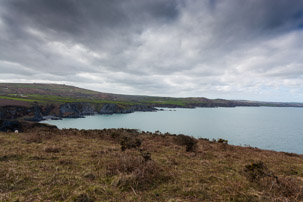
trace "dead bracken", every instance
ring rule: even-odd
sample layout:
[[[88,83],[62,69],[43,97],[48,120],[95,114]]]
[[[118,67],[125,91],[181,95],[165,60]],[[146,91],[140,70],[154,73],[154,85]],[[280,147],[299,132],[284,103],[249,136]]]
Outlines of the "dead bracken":
[[[302,155],[262,150],[250,147],[227,145],[225,141],[210,141],[206,139],[197,139],[183,135],[176,135],[146,132],[140,132],[128,129],[105,129],[101,130],[53,129],[34,127],[18,134],[13,132],[0,133],[0,201],[32,201],[36,199],[43,201],[137,201],[183,201],[187,202],[198,201],[303,201],[303,160]]]

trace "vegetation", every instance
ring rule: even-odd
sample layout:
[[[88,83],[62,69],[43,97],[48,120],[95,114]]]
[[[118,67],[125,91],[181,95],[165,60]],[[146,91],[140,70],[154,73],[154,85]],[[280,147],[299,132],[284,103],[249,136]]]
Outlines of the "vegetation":
[[[192,152],[196,151],[197,147],[197,143],[198,141],[194,138],[189,136],[183,135],[179,135],[174,139],[176,139],[176,143],[180,145],[184,145],[186,148],[186,152]]]
[[[283,107],[287,106],[296,107],[303,107],[303,103],[281,103],[263,102],[241,101],[218,99],[209,99],[201,97],[176,98],[170,97],[142,96],[132,95],[128,95],[105,93],[84,89],[66,85],[52,84],[31,84],[9,83],[0,83],[0,106],[1,104],[1,100],[11,100],[29,102],[29,103],[38,102],[42,104],[58,104],[72,102],[83,102],[95,104],[114,103],[114,104],[127,105],[141,104],[150,105],[161,107],[186,107],[190,108],[199,106],[202,107],[216,107],[221,106],[225,107],[244,106],[278,106]]]
[[[39,100],[35,100],[26,98],[15,97],[9,96],[0,96],[0,99],[14,100],[18,101],[33,102],[37,101]]]
[[[83,130],[70,129],[60,130],[54,128],[38,127],[27,130],[23,133],[0,133],[0,201],[133,201],[252,201],[303,201],[303,155],[262,150],[250,147],[243,147],[228,145],[225,141],[215,142],[204,139],[197,139],[183,135],[179,136],[168,134],[141,132],[135,130],[125,129]]]

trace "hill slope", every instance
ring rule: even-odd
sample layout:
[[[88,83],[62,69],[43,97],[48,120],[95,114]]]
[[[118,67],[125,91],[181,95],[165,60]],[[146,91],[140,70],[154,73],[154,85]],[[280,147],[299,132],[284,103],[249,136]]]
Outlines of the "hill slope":
[[[104,103],[112,103],[126,105],[142,104],[160,107],[224,107],[247,106],[274,106],[283,107],[287,106],[294,107],[303,107],[303,103],[287,103],[267,102],[245,101],[241,101],[218,99],[209,99],[202,97],[180,98],[166,97],[146,96],[126,95],[106,93],[99,92],[66,85],[54,84],[33,84],[11,83],[0,83],[0,106],[6,105],[8,100],[14,100],[16,104],[24,104],[36,102],[43,103],[69,103],[74,102],[97,103],[101,104]]]
[[[139,132],[134,130],[115,129],[93,130],[78,130],[74,129],[64,130],[52,129],[43,127],[32,129],[23,133],[0,133],[0,201],[105,201],[174,201],[178,202],[219,201],[303,201],[303,182],[302,178],[303,160],[302,155],[279,152],[267,151],[249,147],[232,146],[221,140],[217,142],[201,139],[197,140],[184,136],[178,136],[167,134]]]

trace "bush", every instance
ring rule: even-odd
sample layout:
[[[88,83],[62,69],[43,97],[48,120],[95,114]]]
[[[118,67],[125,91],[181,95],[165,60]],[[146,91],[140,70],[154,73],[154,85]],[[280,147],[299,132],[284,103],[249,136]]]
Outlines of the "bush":
[[[228,144],[228,140],[227,140],[220,138],[216,141],[219,143],[226,144]]]
[[[194,138],[189,136],[183,135],[179,135],[175,137],[176,139],[176,143],[182,146],[185,146],[186,148],[186,152],[192,152],[196,151],[197,147],[197,143],[198,141]]]
[[[127,149],[132,149],[130,148],[138,149],[141,145],[141,140],[133,137],[126,136],[125,135],[120,143],[121,147],[121,151],[125,151]]]
[[[155,161],[150,160],[146,161],[142,156],[135,155],[134,153],[127,152],[121,154],[117,156],[117,159],[107,166],[107,175],[112,176],[116,176],[113,183],[123,189],[147,189],[156,186],[156,185],[169,179],[169,176],[165,174],[163,169],[157,165]]]
[[[248,179],[252,182],[257,182],[261,179],[265,177],[272,177],[277,178],[273,174],[262,161],[258,161],[260,162],[250,164],[245,166],[244,172],[245,172]]]
[[[112,139],[116,139],[120,137],[120,134],[116,132],[112,132],[110,135]]]
[[[145,161],[146,162],[152,160],[151,157],[151,153],[144,151],[141,149],[140,151],[141,155]]]

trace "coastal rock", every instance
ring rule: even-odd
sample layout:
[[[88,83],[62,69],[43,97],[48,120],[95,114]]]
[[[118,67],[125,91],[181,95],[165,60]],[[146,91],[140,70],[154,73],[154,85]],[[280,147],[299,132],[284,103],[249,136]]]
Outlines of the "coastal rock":
[[[147,105],[134,105],[130,107],[130,109],[132,112],[136,111],[140,111],[144,112],[149,111],[156,111],[158,110],[154,107]]]
[[[0,111],[0,119],[5,119],[4,114],[4,112],[2,111]]]
[[[34,109],[18,106],[3,106],[5,107],[0,107],[0,119],[16,119],[16,118],[29,115],[33,110]]]
[[[40,106],[36,105],[33,107],[34,116],[31,118],[29,118],[25,119],[25,120],[37,122],[44,120],[39,107]]]
[[[7,120],[11,120],[16,119],[22,117],[27,117],[24,120],[36,122],[43,120],[48,116],[56,118],[53,119],[62,118],[82,118],[86,115],[93,115],[97,113],[101,114],[130,113],[137,111],[143,111],[141,112],[150,111],[157,111],[156,107],[149,105],[120,105],[112,103],[103,104],[100,110],[97,111],[98,105],[87,103],[78,102],[76,103],[66,103],[59,106],[51,105],[41,106],[37,104],[33,106],[29,107],[17,106],[6,106],[0,107],[0,119]]]
[[[117,113],[121,113],[125,110],[124,109],[116,104],[104,104],[99,112],[101,114],[110,114]]]
[[[60,117],[67,118],[83,118],[85,114],[86,115],[90,115],[95,114],[95,110],[93,106],[91,104],[87,103],[66,103],[60,106]]]
[[[99,112],[99,114],[106,114],[123,113],[131,113],[137,111],[156,111],[157,109],[151,106],[145,105],[134,105],[130,106],[122,107],[116,104],[104,104]]]

